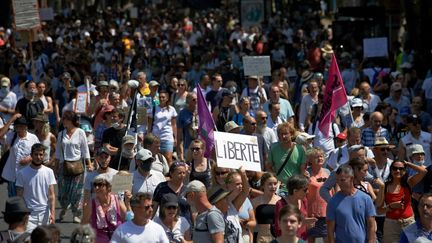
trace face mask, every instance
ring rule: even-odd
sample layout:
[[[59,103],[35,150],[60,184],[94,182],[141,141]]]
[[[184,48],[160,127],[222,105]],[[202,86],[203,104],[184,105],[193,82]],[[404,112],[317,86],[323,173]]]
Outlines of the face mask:
[[[116,129],[118,128],[120,124],[117,122],[114,123],[113,122],[111,126]]]
[[[135,154],[135,149],[127,149],[123,148],[122,152],[122,156],[126,158],[131,158],[135,157],[136,153]]]
[[[424,164],[425,160],[418,161],[414,160],[413,159],[413,163],[418,166],[422,166]]]
[[[141,162],[140,167],[143,171],[147,172],[150,171],[152,163],[150,162]]]
[[[4,99],[7,95],[9,92],[9,88],[7,87],[3,87],[5,88],[1,88],[0,91],[0,99]]]

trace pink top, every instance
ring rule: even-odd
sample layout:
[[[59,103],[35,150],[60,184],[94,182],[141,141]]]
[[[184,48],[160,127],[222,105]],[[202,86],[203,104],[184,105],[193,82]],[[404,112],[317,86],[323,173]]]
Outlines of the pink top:
[[[308,205],[307,213],[309,217],[314,217],[318,218],[322,217],[326,217],[326,214],[327,202],[320,196],[319,191],[321,187],[327,179],[329,177],[329,173],[325,169],[321,168],[319,172],[315,175],[311,174],[307,197]],[[331,192],[331,195],[333,195],[333,192]]]

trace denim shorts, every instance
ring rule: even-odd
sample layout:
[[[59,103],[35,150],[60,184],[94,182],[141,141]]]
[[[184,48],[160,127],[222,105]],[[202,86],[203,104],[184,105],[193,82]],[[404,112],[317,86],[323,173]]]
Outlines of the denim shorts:
[[[166,141],[162,140],[160,146],[160,152],[162,153],[167,152],[171,152],[171,153],[173,152],[173,148],[174,142],[172,141],[164,140]]]

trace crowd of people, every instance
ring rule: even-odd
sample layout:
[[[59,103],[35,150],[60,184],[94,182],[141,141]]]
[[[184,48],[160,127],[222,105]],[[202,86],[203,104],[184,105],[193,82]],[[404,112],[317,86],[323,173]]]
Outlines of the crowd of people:
[[[60,233],[55,224],[70,221],[82,225],[71,235],[71,242],[226,242],[251,243],[314,242],[321,237],[326,242],[432,242],[432,72],[420,77],[416,71],[416,55],[409,46],[395,52],[383,67],[377,60],[364,60],[355,39],[338,54],[332,49],[333,38],[331,28],[319,26],[320,10],[293,7],[286,16],[278,12],[260,25],[244,29],[233,11],[214,9],[190,13],[174,5],[162,8],[152,5],[140,6],[138,20],[109,7],[93,15],[66,10],[56,17],[56,21],[43,24],[34,41],[31,56],[28,48],[17,48],[21,36],[1,28],[0,65],[0,125],[2,178],[9,192],[4,218],[9,227],[0,237],[18,242],[58,242]],[[206,151],[208,146],[200,136],[202,115],[197,108],[199,91],[203,94],[217,131],[253,136],[257,138],[262,172],[219,167],[214,151]],[[334,54],[337,58],[349,102],[338,110],[327,137],[319,129],[322,102],[331,59]],[[242,56],[270,55],[272,70],[270,77],[248,76],[243,75]],[[133,178],[130,190],[112,191],[113,177],[118,174],[131,174]],[[70,208],[73,219],[65,218]]]

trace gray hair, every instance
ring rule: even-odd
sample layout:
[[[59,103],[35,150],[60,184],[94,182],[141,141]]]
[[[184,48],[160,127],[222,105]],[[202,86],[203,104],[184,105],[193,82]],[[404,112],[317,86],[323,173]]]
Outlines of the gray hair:
[[[84,225],[82,225],[77,227],[72,233],[70,241],[72,243],[92,243],[96,242],[96,235],[92,227],[88,224]]]
[[[141,201],[146,200],[152,200],[152,195],[149,193],[139,192],[132,196],[131,200],[130,198],[130,203],[131,207],[134,207],[139,205]]]
[[[336,171],[336,175],[345,174],[345,175],[349,175],[350,177],[354,177],[354,172],[352,167],[348,164],[344,164],[340,166],[339,166]]]

